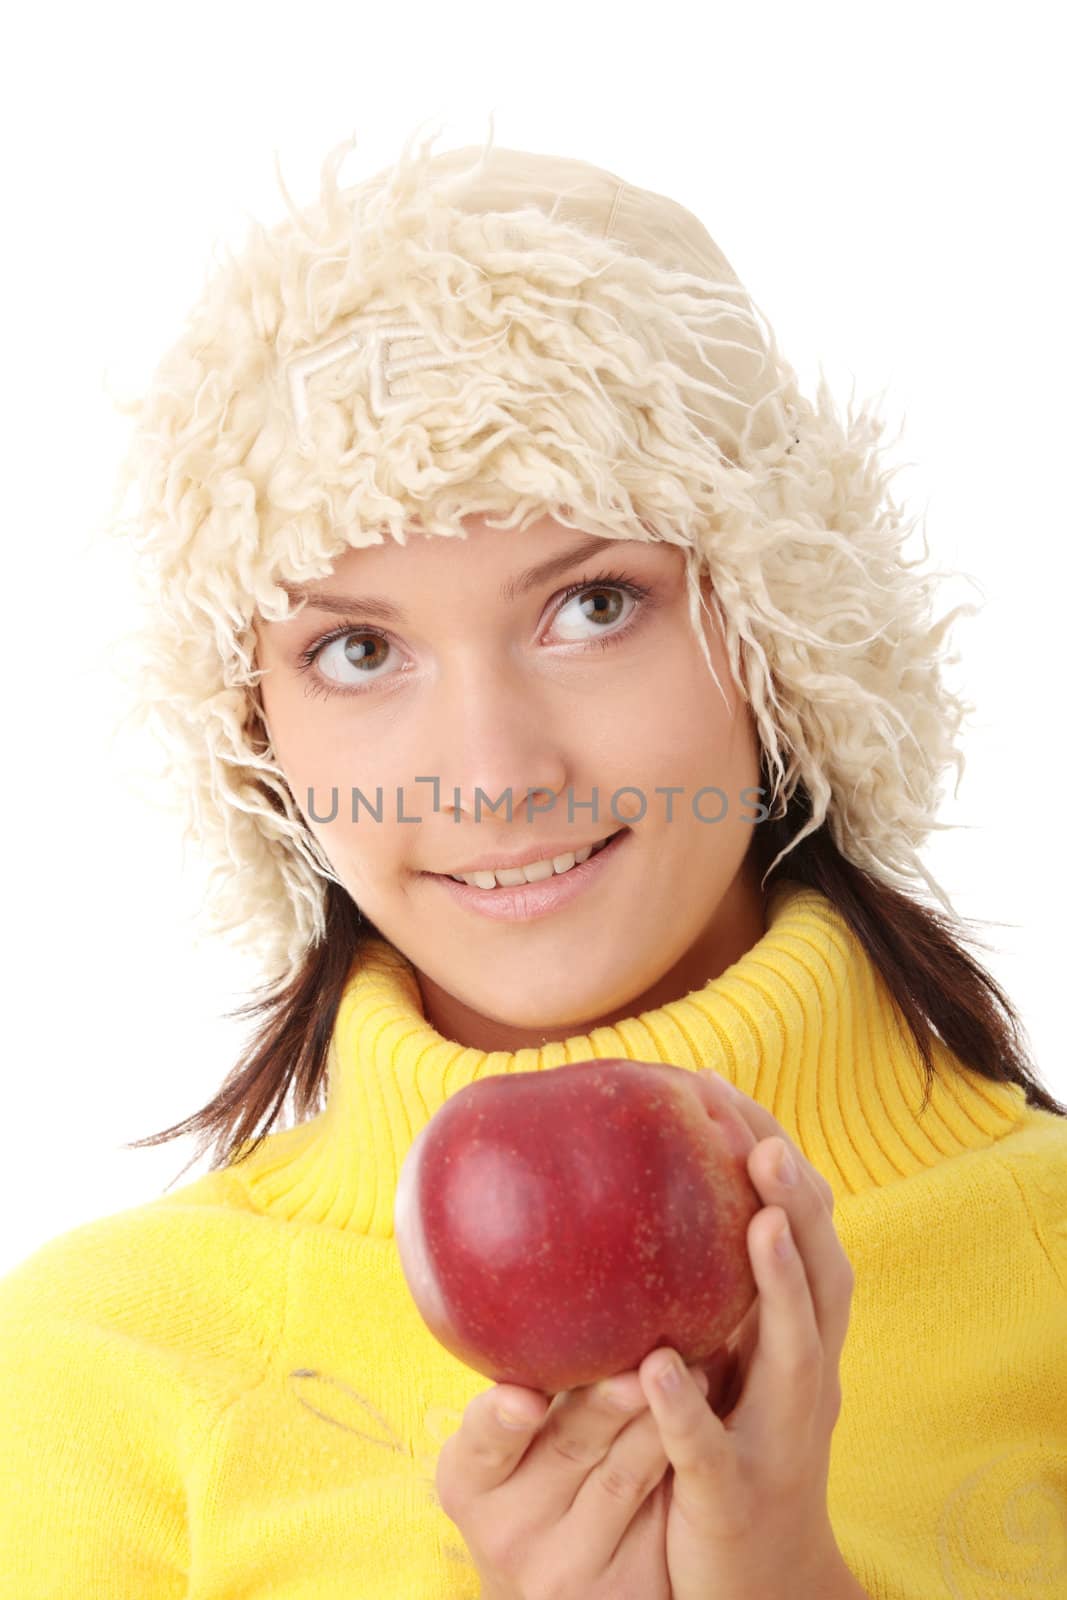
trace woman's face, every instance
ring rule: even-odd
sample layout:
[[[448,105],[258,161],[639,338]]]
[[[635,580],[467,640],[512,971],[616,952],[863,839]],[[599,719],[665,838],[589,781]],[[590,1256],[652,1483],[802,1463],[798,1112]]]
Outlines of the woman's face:
[[[470,517],[465,538],[419,535],[345,553],[328,579],[289,592],[329,595],[338,609],[310,605],[284,624],[255,619],[262,701],[275,754],[305,821],[362,912],[416,967],[428,1019],[444,1036],[478,1049],[513,1049],[561,1039],[665,1003],[716,977],[764,934],[763,898],[750,848],[758,802],[759,746],[751,713],[732,682],[719,629],[703,624],[726,701],[709,672],[688,618],[684,555],[663,542],[592,540],[592,554],[571,563],[560,559],[591,539],[547,516],[518,534]],[[440,878],[483,858],[553,855],[597,841],[626,824],[631,830],[582,891],[558,908],[523,920],[497,920],[456,901]],[[555,560],[556,571],[528,580],[527,569]],[[648,592],[633,595],[611,573]]]

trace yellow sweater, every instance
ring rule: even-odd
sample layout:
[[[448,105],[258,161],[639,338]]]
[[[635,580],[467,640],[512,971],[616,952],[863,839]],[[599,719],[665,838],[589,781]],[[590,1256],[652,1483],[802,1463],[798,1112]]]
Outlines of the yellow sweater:
[[[766,935],[721,977],[662,1008],[539,1050],[485,1053],[447,1041],[426,1022],[412,968],[381,941],[351,977],[335,1022],[327,1108],[314,1119],[271,1136],[251,1160],[50,1241],[0,1281],[0,1596],[24,1600],[459,1600],[479,1594],[476,1570],[433,1490],[436,1454],[486,1380],[443,1351],[419,1320],[400,1270],[391,1223],[398,1168],[415,1136],[445,1099],[479,1076],[608,1055],[716,1068],[769,1108],[835,1189],[837,1227],[856,1274],[829,1484],[830,1516],[846,1560],[873,1600],[1057,1600],[1067,1596],[1067,1121],[1027,1107],[1021,1089],[989,1085],[936,1047],[937,1084],[921,1119],[923,1076],[917,1052],[897,1031],[883,983],[828,901],[814,891],[786,882],[771,890]]]

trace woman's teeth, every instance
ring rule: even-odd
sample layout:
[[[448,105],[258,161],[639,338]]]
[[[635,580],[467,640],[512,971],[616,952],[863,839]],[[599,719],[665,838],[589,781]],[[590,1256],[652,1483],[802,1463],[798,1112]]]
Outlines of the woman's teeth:
[[[490,889],[544,881],[555,875],[560,875],[588,859],[590,855],[602,849],[612,835],[580,850],[531,863],[522,868],[508,869],[497,872],[481,871],[471,874],[448,874],[456,881],[484,889]]]

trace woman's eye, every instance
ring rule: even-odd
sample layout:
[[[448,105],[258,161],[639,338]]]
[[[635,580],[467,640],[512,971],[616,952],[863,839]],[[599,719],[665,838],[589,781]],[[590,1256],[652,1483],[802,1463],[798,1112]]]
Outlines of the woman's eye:
[[[312,646],[301,657],[302,669],[316,666],[318,674],[337,687],[327,687],[312,677],[309,682],[309,692],[327,695],[339,692],[358,692],[362,685],[361,680],[378,681],[381,677],[390,675],[373,669],[381,666],[391,648],[388,639],[378,633],[363,629],[351,628],[340,634],[336,633]],[[352,677],[346,676],[351,667]]]
[[[395,654],[390,639],[379,632],[350,623],[310,646],[299,658],[299,670],[309,672],[308,694],[325,696],[359,693],[397,675],[396,671],[375,670],[387,666],[390,654]],[[554,615],[552,629],[558,632],[564,612],[573,610],[573,618],[564,624],[564,641],[604,647],[625,637],[652,592],[645,586],[621,575],[614,574],[578,584],[565,591]],[[622,601],[629,598],[632,603],[629,612],[625,613]],[[626,616],[622,626],[617,626],[621,610]]]
[[[579,629],[576,639],[589,638],[592,634],[583,626],[588,624],[593,634],[607,631],[610,626],[618,621],[626,594],[623,586],[600,584],[591,587],[587,585],[565,602],[557,613],[556,626],[565,612],[576,606],[577,625]],[[639,605],[631,592],[629,596],[633,607]]]

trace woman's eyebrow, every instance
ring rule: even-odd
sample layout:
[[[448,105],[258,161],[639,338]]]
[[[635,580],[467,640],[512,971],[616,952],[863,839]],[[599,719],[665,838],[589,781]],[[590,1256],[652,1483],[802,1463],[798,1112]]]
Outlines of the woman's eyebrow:
[[[502,584],[499,593],[502,600],[510,602],[608,547],[612,548],[634,542],[627,540],[610,540],[604,536],[592,535],[565,551],[526,570],[517,577]],[[332,613],[346,613],[354,611],[381,621],[397,623],[404,621],[404,611],[384,597],[340,595],[281,582],[280,586],[293,601],[306,600],[308,607]]]

